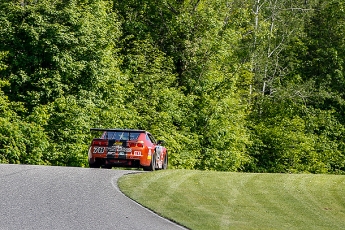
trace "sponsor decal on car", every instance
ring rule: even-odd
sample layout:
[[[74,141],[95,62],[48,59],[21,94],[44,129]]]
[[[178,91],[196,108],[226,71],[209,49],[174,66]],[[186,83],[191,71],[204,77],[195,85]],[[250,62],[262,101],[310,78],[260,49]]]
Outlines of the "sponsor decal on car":
[[[142,155],[141,151],[134,151],[133,155],[136,156],[141,156]]]
[[[151,160],[152,156],[151,148],[149,146],[149,150],[147,158],[149,160]]]
[[[116,145],[117,146],[108,147],[108,151],[114,152],[118,151],[127,152],[131,152],[132,150],[131,148],[127,148],[122,146]]]

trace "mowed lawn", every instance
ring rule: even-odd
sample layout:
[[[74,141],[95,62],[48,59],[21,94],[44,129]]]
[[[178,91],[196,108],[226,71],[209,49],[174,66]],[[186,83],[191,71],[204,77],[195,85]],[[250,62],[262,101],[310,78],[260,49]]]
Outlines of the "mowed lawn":
[[[345,176],[341,175],[286,174],[261,174],[182,170],[167,170],[146,173],[130,174],[119,179],[119,187],[126,195],[157,213],[182,225],[194,230],[203,229],[207,230],[224,229],[314,229],[345,229]]]

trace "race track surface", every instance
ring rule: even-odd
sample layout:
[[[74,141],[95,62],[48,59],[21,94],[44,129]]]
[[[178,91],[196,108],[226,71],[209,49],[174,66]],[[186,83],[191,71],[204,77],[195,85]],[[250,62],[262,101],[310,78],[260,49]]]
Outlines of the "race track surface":
[[[85,168],[37,166],[23,165],[12,165],[0,164],[0,229],[46,229],[102,229],[131,230],[139,229],[143,230],[147,229],[172,230],[176,229],[180,230],[185,228],[160,217],[154,213],[132,201],[120,192],[117,186],[117,179],[124,174],[136,171],[120,170],[94,169]]]

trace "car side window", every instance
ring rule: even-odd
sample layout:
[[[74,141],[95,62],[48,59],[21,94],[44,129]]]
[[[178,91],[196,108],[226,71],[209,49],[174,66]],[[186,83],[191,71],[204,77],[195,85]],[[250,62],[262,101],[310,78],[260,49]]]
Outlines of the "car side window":
[[[156,143],[153,137],[151,136],[153,135],[147,134],[146,135],[146,140],[150,141],[151,143],[156,144]]]
[[[151,134],[148,134],[148,136],[150,140],[153,144],[156,144],[156,142],[154,138]]]
[[[151,141],[149,137],[147,133],[146,135],[146,140],[151,142]]]

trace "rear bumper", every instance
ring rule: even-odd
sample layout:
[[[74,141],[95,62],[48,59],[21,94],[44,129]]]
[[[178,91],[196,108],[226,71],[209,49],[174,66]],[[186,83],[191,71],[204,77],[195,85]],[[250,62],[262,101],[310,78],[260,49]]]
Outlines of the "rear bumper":
[[[140,164],[140,160],[127,159],[113,158],[91,158],[90,160],[89,158],[89,163],[96,164],[102,166],[123,167],[142,167]]]
[[[88,154],[88,160],[90,165],[93,164],[96,166],[100,165],[101,166],[111,166],[115,167],[117,166],[121,167],[125,166],[132,167],[146,167],[150,165],[152,156],[151,151],[146,150],[141,148],[128,148],[124,149],[123,146],[120,150],[115,147],[110,148],[106,147],[98,147],[90,146]]]
[[[134,156],[130,154],[126,154],[122,155],[117,153],[115,154],[94,154],[89,156],[89,163],[92,164],[107,166],[115,166],[113,167],[120,166],[126,166],[131,167],[129,166],[140,167],[145,167],[149,166],[151,161],[150,159],[151,158],[147,159],[148,157],[143,155],[141,156]]]

